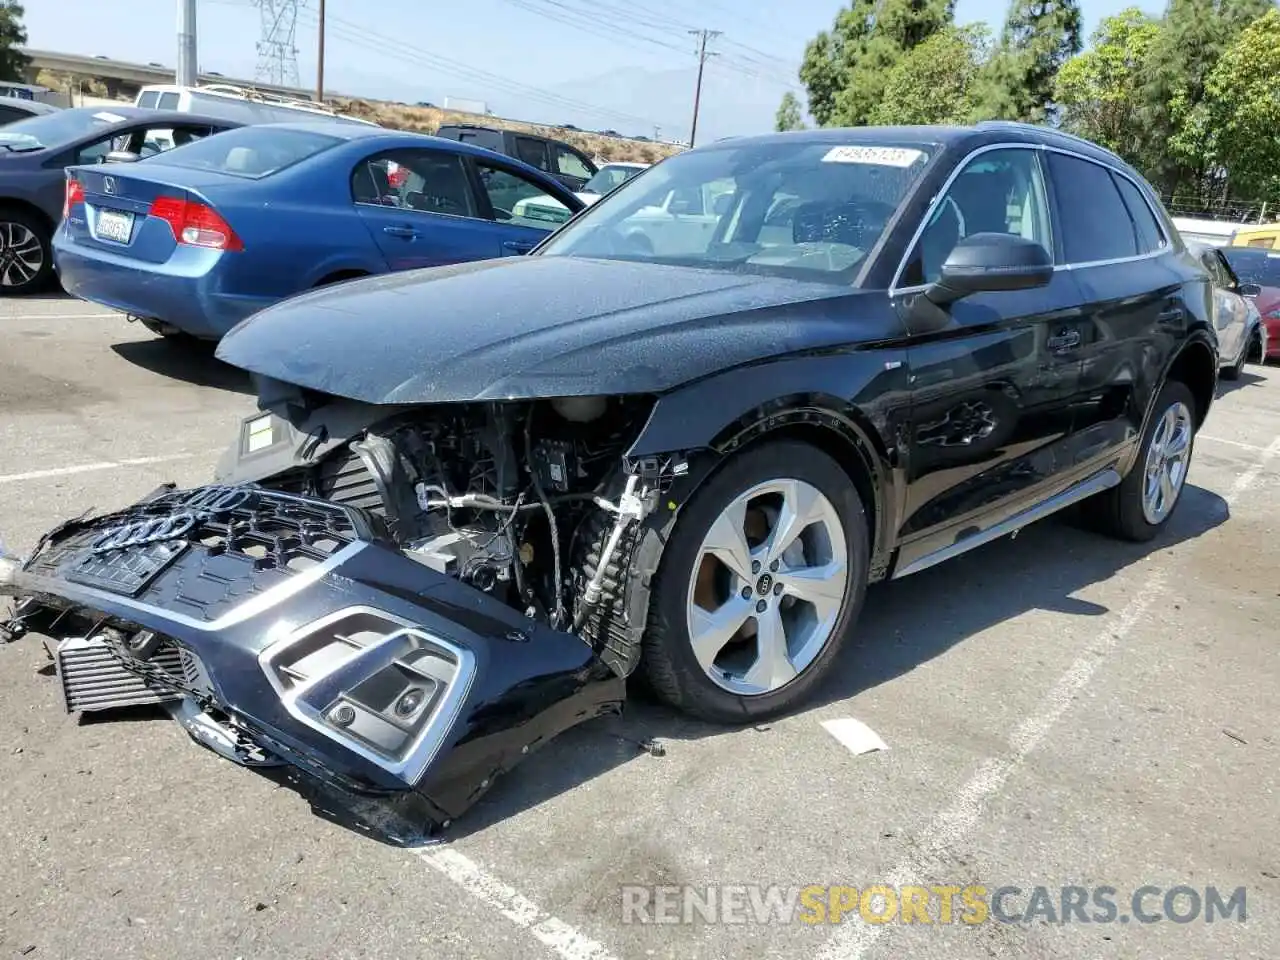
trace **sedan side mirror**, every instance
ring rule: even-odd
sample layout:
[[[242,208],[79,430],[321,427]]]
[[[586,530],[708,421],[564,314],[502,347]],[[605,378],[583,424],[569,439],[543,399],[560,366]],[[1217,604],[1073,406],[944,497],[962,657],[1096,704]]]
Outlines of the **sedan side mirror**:
[[[1257,297],[1261,292],[1261,285],[1254,283],[1241,283],[1238,288],[1238,292],[1240,296],[1251,298]]]
[[[962,239],[955,245],[942,266],[940,279],[925,291],[925,297],[940,306],[979,292],[1028,290],[1044,286],[1051,281],[1053,270],[1052,256],[1040,243],[1016,235],[1003,233],[978,233]]]
[[[131,151],[125,150],[114,150],[105,155],[102,162],[107,163],[127,163],[136,162],[141,159],[140,155]]]

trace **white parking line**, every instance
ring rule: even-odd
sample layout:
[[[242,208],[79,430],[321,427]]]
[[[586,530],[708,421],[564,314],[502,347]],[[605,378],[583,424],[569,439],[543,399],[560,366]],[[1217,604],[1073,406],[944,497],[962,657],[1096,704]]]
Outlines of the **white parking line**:
[[[1004,756],[986,760],[958,791],[950,804],[933,819],[917,843],[916,850],[897,865],[885,882],[893,888],[922,881],[929,873],[929,860],[937,861],[981,819],[988,804],[1088,684],[1109,653],[1127,637],[1166,586],[1167,570],[1158,568],[1149,575],[1135,597],[1121,612],[1117,622],[1103,633],[1072,664],[1047,695],[1039,711],[1019,724],[1010,739],[1010,751]],[[888,928],[854,921],[841,924],[815,956],[815,960],[861,960]],[[1280,436],[1276,437],[1250,468],[1238,476],[1225,498],[1229,507],[1254,484],[1272,459],[1280,455]]]
[[[529,931],[531,935],[565,960],[617,960],[606,948],[544,910],[508,885],[486,873],[481,867],[459,852],[446,846],[426,849],[415,853],[422,861],[473,896],[495,908],[510,921]]]
[[[1267,447],[1226,438],[1212,436],[1201,434],[1196,435],[1196,441],[1207,441],[1235,446],[1244,449],[1265,454]]]
[[[118,313],[73,313],[71,314],[0,314],[0,321],[42,321],[51,320],[96,319],[120,319],[125,315]]]
[[[0,484],[34,480],[136,466],[141,466],[178,461],[203,456],[208,456],[218,451],[202,451],[198,452],[151,457],[129,458],[116,461],[105,461],[0,476]]]

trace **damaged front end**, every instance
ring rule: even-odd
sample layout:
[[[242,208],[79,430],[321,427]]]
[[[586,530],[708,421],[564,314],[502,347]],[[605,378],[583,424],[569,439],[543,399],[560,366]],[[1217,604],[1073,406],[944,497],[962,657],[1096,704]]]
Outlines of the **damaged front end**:
[[[144,703],[165,703],[196,740],[244,766],[288,764],[343,792],[379,796],[416,793],[430,825],[444,826],[468,809],[502,772],[567,727],[620,709],[626,680],[578,636],[557,630],[406,554],[386,532],[379,518],[350,505],[245,484],[180,491],[165,487],[124,511],[70,521],[47,533],[25,561],[0,557],[0,593],[19,598],[10,620],[0,625],[0,640],[30,632],[47,636],[68,711],[90,711]]]

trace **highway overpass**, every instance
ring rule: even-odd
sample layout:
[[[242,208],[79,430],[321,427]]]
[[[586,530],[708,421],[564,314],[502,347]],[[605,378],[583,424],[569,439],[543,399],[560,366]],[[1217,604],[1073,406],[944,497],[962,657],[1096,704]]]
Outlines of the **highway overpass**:
[[[42,69],[81,77],[99,79],[105,82],[112,96],[133,92],[139,87],[150,84],[173,83],[175,79],[175,69],[158,63],[143,64],[106,58],[24,48],[20,48],[31,60],[28,72],[30,82],[34,82],[35,74]],[[314,95],[314,89],[304,89],[281,86],[205,72],[199,75],[199,83],[227,83],[294,97],[311,99]]]

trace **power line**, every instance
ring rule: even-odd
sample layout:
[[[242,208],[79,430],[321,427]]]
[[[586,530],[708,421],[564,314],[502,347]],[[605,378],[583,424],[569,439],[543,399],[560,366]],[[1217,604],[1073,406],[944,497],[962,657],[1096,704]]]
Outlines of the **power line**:
[[[696,83],[690,139],[689,145],[691,149],[696,145],[696,135],[704,68],[708,56],[718,56],[715,52],[708,52],[707,47],[708,41],[721,35],[722,31],[704,30],[689,30],[690,34],[699,36],[699,45],[698,56],[699,60]]]

